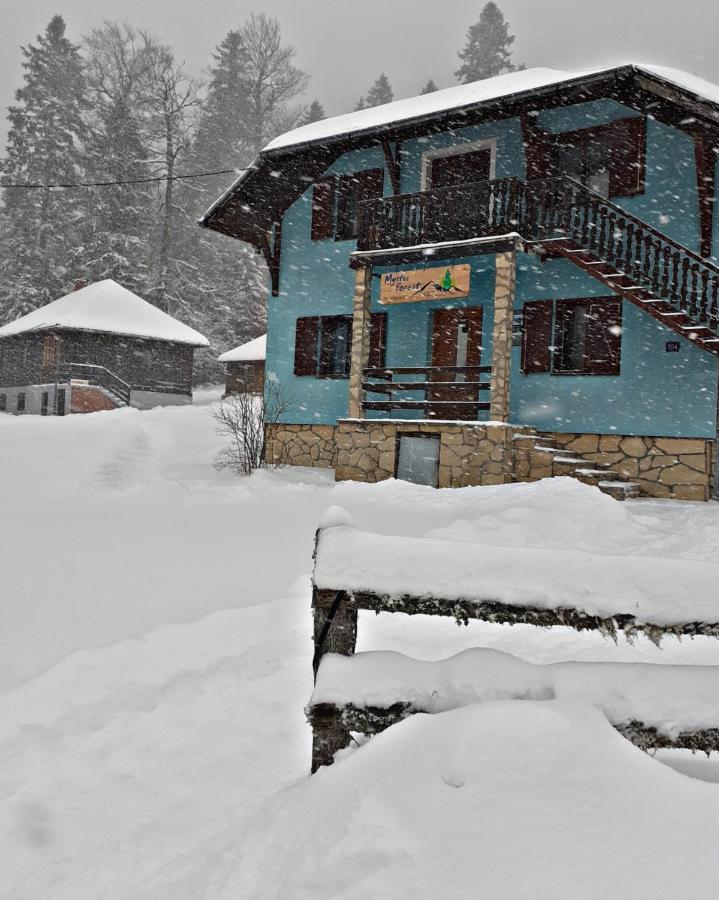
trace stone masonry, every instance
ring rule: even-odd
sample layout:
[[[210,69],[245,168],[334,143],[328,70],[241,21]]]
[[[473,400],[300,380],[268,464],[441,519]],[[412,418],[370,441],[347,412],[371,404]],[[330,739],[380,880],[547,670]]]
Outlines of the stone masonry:
[[[337,445],[336,479],[374,482],[394,477],[399,434],[439,434],[440,441],[438,483],[440,487],[459,487],[471,485],[492,485],[512,482],[512,438],[517,428],[494,423],[433,423],[418,421],[340,420],[335,437]]]
[[[440,487],[501,484],[516,481],[534,481],[559,475],[572,475],[577,463],[557,461],[557,454],[540,445],[539,438],[559,449],[579,456],[588,466],[605,467],[617,478],[636,484],[642,496],[688,500],[709,500],[713,484],[713,441],[701,439],[565,433],[544,433],[538,436],[532,429],[498,423],[448,423],[402,420],[341,420],[337,425],[268,425],[267,430],[267,463],[335,468],[337,480],[378,481],[395,476],[398,435],[423,433],[440,435],[440,449],[438,481]]]
[[[587,461],[606,465],[624,478],[638,484],[642,495],[653,497],[700,501],[710,499],[713,482],[713,442],[707,439],[586,434],[553,433],[549,436],[557,447],[577,452]]]
[[[329,425],[270,424],[266,426],[266,462],[271,465],[292,465],[309,467],[334,468],[336,461],[335,426]]]

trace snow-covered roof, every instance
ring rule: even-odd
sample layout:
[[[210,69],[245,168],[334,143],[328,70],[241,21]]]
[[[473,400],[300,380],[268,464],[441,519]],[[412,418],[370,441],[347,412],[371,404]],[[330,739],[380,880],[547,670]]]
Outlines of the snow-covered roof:
[[[55,328],[119,334],[189,344],[195,346],[209,346],[209,341],[203,335],[172,317],[112,280],[106,279],[77,290],[5,325],[0,328],[0,338],[27,332]]]
[[[556,85],[615,70],[617,66],[589,70],[568,72],[547,68],[532,68],[397,101],[314,122],[292,130],[274,139],[264,148],[265,152],[326,139],[408,120],[424,117],[462,107]],[[637,71],[656,76],[713,103],[719,104],[719,86],[679,70],[659,66],[627,63]]]
[[[217,358],[221,362],[257,361],[265,360],[266,356],[266,335],[263,335],[250,341],[224,353]]]

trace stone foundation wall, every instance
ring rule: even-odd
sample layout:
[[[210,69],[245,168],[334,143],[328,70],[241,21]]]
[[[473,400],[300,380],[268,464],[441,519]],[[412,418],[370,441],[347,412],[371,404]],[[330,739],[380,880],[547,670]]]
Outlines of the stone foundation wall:
[[[266,460],[269,465],[291,465],[311,467],[334,468],[336,463],[335,426],[327,425],[271,424],[266,426]]]
[[[548,435],[557,447],[574,451],[590,462],[606,464],[627,480],[638,484],[642,495],[653,497],[687,500],[709,500],[713,487],[713,470],[714,442],[706,439],[586,434],[553,433]]]
[[[502,484],[512,482],[512,437],[517,428],[500,424],[440,424],[417,421],[398,422],[370,420],[347,420],[338,422],[335,440],[337,444],[336,479],[374,482],[395,477],[398,436],[404,433],[415,434],[437,434],[440,438],[438,485],[443,487]]]
[[[554,461],[556,454],[535,447],[535,434],[532,429],[496,423],[441,423],[423,421],[341,420],[336,426],[281,424],[267,426],[267,463],[336,469],[336,479],[375,482],[395,476],[399,434],[437,434],[440,438],[438,483],[440,487],[454,487],[501,484],[516,481],[535,481],[558,474],[571,474],[571,465],[565,473]],[[637,483],[643,496],[688,500],[708,500],[712,495],[714,442],[706,439],[563,433],[542,433],[554,447],[573,451],[590,465],[600,463],[614,469],[623,479]]]

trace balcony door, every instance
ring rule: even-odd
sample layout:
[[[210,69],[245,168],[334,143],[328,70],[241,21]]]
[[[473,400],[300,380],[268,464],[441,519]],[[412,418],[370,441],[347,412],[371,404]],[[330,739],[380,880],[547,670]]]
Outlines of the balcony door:
[[[434,311],[432,319],[432,336],[431,347],[432,367],[476,367],[481,365],[482,335],[482,307],[461,309],[439,309]],[[431,381],[438,384],[428,390],[428,399],[442,405],[428,407],[428,417],[455,420],[476,420],[478,416],[479,389],[466,382],[478,382],[479,376],[478,372],[431,372]]]
[[[488,181],[491,177],[492,151],[490,147],[483,147],[479,149],[462,152],[457,151],[450,154],[439,155],[430,159],[429,180],[431,188],[445,188],[477,181]]]
[[[476,149],[441,154],[428,159],[427,177],[431,192],[429,223],[432,232],[430,241],[461,240],[483,235],[483,223],[489,216],[490,197],[488,184],[492,176],[493,150],[491,146],[483,146]]]

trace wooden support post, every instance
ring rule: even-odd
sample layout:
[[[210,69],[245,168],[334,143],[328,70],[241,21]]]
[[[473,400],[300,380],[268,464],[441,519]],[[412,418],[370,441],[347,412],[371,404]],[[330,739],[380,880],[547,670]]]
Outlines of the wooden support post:
[[[332,764],[336,752],[349,746],[351,739],[350,732],[343,723],[341,712],[337,707],[329,704],[322,704],[312,708],[309,717],[312,728],[312,750],[311,773],[313,774],[322,766],[327,766]]]
[[[490,406],[490,420],[500,422],[507,422],[509,418],[509,401],[512,343],[512,325],[516,283],[516,254],[513,250],[497,254],[495,258],[496,269],[495,274],[494,313]]]
[[[315,647],[314,660],[315,674],[323,655],[328,652],[351,656],[355,650],[357,631],[357,610],[355,606],[348,604],[345,593],[337,592],[315,591],[313,599],[314,633],[314,643]],[[324,628],[329,619],[329,628]],[[332,598],[330,603],[328,596]]]
[[[329,652],[350,656],[355,652],[357,632],[357,610],[354,604],[350,604],[344,592],[324,591],[314,588],[313,593],[314,643],[313,667],[315,678],[322,656]],[[319,705],[312,708],[309,718],[313,734],[311,771],[315,772],[320,766],[332,764],[334,755],[338,750],[348,746],[351,738],[349,730],[345,727],[338,709],[331,705]]]
[[[363,375],[364,370],[367,366],[369,355],[371,290],[372,265],[363,265],[356,270],[353,306],[353,315],[351,361],[349,384],[349,394],[348,417],[357,419],[362,418],[363,413],[362,406],[364,393],[362,389]]]

